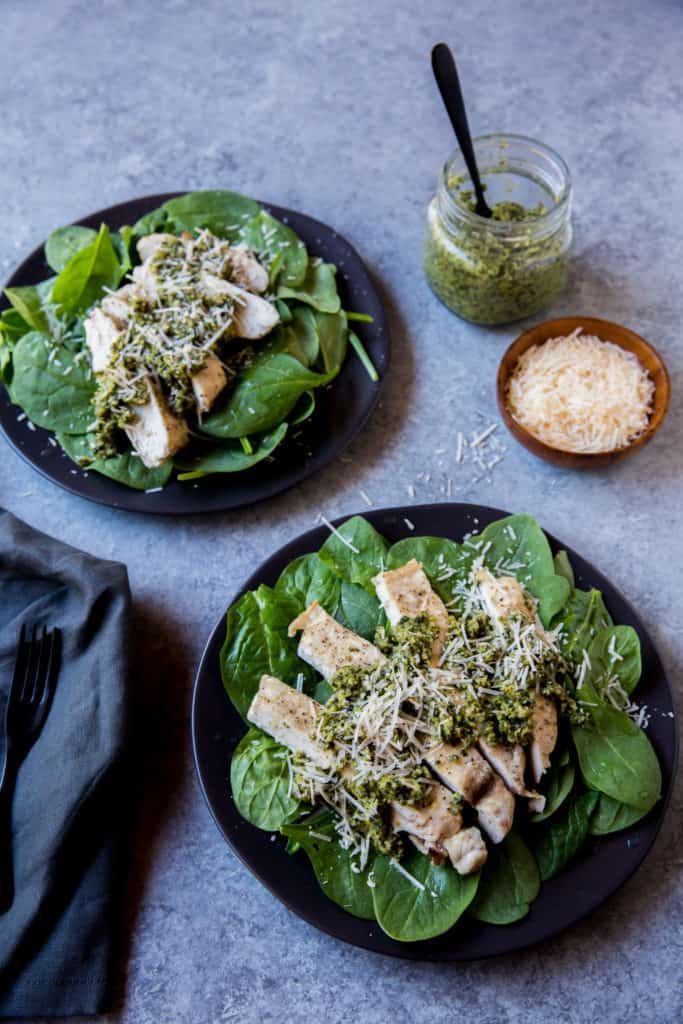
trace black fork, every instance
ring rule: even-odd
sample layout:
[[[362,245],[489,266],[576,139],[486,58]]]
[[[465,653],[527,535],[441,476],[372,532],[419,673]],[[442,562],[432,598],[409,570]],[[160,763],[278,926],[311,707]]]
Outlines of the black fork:
[[[26,628],[22,625],[19,637],[17,655],[3,722],[3,743],[0,749],[0,914],[11,907],[14,895],[14,881],[12,861],[12,842],[11,813],[12,799],[18,768],[38,736],[48,715],[59,666],[61,633],[56,628],[48,632],[44,626],[39,633],[34,625],[28,638]]]

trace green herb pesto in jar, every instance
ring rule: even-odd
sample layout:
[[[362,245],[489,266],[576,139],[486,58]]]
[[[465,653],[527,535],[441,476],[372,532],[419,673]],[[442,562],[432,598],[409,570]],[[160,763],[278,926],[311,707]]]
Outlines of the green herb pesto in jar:
[[[476,157],[493,217],[484,219],[474,212],[473,194],[461,153],[454,154],[443,169],[436,194],[428,208],[424,262],[427,279],[434,293],[451,309],[466,320],[481,324],[496,324],[514,321],[531,315],[551,303],[565,285],[571,238],[571,187],[568,169],[560,157],[546,146],[520,135],[489,135],[474,140]]]

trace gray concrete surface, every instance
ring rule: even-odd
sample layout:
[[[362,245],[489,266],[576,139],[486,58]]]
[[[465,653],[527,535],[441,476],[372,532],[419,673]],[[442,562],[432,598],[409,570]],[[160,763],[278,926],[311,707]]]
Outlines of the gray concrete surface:
[[[56,225],[128,197],[169,189],[234,188],[298,208],[334,225],[360,249],[386,293],[393,327],[394,363],[381,408],[352,449],[352,461],[337,463],[277,500],[234,514],[174,521],[112,512],[70,496],[40,478],[1,442],[0,502],[28,522],[100,556],[123,559],[129,568],[137,609],[138,692],[150,729],[143,804],[131,871],[128,963],[120,1010],[106,1020],[130,1024],[228,1024],[235,1022],[451,1022],[675,1022],[682,1018],[683,895],[679,788],[655,851],[634,880],[589,920],[539,949],[469,967],[408,964],[353,950],[317,933],[280,906],[232,856],[209,817],[192,771],[188,719],[193,672],[209,631],[248,571],[323,512],[330,517],[363,509],[362,488],[377,506],[439,499],[444,474],[454,477],[454,498],[535,512],[543,524],[600,566],[641,610],[678,688],[683,651],[680,592],[683,346],[681,342],[683,238],[683,87],[680,74],[683,9],[671,0],[571,2],[354,0],[306,2],[86,2],[5,0],[0,4],[2,125],[0,267],[2,277]],[[494,369],[515,328],[490,331],[465,325],[439,306],[422,279],[421,254],[424,209],[452,137],[429,73],[428,48],[443,37],[457,49],[474,131],[512,130],[539,136],[563,153],[574,175],[576,240],[571,283],[553,313],[584,312],[622,321],[653,341],[667,359],[673,382],[674,404],[658,440],[632,460],[593,475],[558,470],[536,461],[512,442],[490,483],[454,466],[455,434],[484,418],[494,421]],[[405,488],[426,472],[413,500]]]

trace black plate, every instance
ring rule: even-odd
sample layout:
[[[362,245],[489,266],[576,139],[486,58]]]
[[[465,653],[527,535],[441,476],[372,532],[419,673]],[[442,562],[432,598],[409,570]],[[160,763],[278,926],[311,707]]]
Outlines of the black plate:
[[[568,551],[579,586],[599,588],[616,623],[633,625],[642,639],[643,675],[637,691],[637,700],[656,710],[647,729],[662,766],[663,798],[647,817],[631,828],[616,835],[591,839],[578,862],[543,886],[526,919],[508,926],[492,926],[465,918],[449,932],[435,939],[409,944],[399,943],[386,936],[375,923],[357,919],[326,898],[318,885],[307,858],[287,855],[283,838],[272,842],[270,835],[245,822],[234,807],[229,785],[229,763],[233,751],[246,729],[222,687],[218,655],[225,636],[225,619],[218,622],[205,649],[195,682],[192,715],[192,732],[195,761],[203,792],[218,827],[240,860],[288,907],[311,924],[341,940],[369,950],[416,960],[447,961],[471,960],[516,950],[545,939],[572,925],[602,903],[632,875],[651,848],[665,815],[677,760],[678,728],[676,719],[666,714],[674,711],[672,693],[657,652],[635,611],[601,573],[566,546],[548,537],[554,551],[562,547]],[[363,514],[391,543],[408,536],[431,535],[460,541],[466,532],[479,530],[508,512],[466,504],[439,504],[371,511]],[[273,585],[284,567],[294,558],[319,549],[329,532],[322,526],[305,533],[276,552],[251,576],[238,596],[262,583]],[[404,515],[416,526],[413,534],[406,527]]]
[[[216,475],[182,483],[174,479],[159,493],[138,492],[94,472],[86,474],[49,440],[50,432],[40,428],[30,429],[26,420],[18,421],[21,410],[12,404],[5,389],[0,386],[0,428],[19,455],[42,474],[70,492],[98,503],[133,511],[173,515],[234,509],[274,496],[311,475],[343,451],[363,427],[376,404],[389,366],[390,346],[388,322],[379,296],[359,254],[342,236],[324,224],[296,211],[261,203],[273,216],[286,222],[302,238],[311,253],[337,265],[337,282],[343,308],[371,315],[375,322],[353,324],[379,373],[380,381],[374,384],[351,349],[341,371],[330,388],[319,394],[315,415],[305,423],[298,441],[286,439],[276,452],[274,460],[237,474]],[[103,222],[113,229],[135,222],[140,217],[180,193],[166,193],[137,199],[93,213],[77,223],[96,228]],[[11,277],[6,287],[36,284],[51,274],[41,245],[24,261]],[[7,299],[0,298],[0,309],[7,307]]]

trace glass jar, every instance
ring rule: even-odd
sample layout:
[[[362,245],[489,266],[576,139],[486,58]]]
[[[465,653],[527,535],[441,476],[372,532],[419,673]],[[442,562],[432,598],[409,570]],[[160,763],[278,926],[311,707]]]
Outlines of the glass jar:
[[[565,285],[571,238],[571,183],[568,167],[556,152],[539,142],[518,134],[483,135],[473,140],[477,162],[488,204],[499,217],[514,216],[519,219],[484,218],[473,212],[473,190],[463,157],[458,149],[443,167],[436,192],[428,207],[424,263],[427,280],[435,294],[454,312],[473,323],[492,325],[523,319],[551,303]]]

